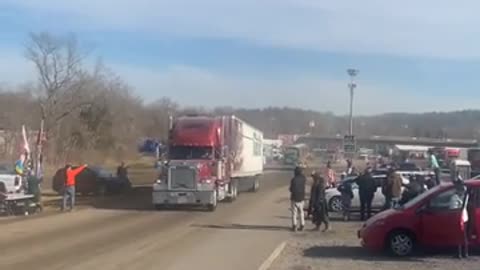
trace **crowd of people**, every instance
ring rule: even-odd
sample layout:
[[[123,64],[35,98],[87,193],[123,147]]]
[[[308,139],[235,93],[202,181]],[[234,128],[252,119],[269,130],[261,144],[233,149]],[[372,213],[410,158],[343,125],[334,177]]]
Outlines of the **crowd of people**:
[[[35,207],[36,209],[41,211],[43,207],[41,199],[41,184],[43,181],[43,172],[39,169],[35,169],[31,158],[30,158],[28,153],[23,153],[15,163],[14,170],[15,174],[21,179],[21,194],[32,195],[31,204],[27,206],[30,208]],[[76,192],[75,188],[77,181],[77,177],[88,165],[86,164],[78,167],[74,167],[70,164],[65,165],[65,173],[62,198],[60,208],[62,212],[67,210],[72,211],[75,206],[75,202]],[[124,162],[122,162],[117,168],[117,178],[128,179],[128,166],[126,166]],[[7,192],[4,182],[0,182],[0,194],[5,194],[5,200]]]
[[[409,176],[408,184],[404,184],[402,177],[397,171],[398,167],[393,163],[387,167],[386,180],[379,182],[373,177],[373,168],[368,164],[362,174],[357,173],[350,160],[347,160],[347,170],[341,174],[341,180],[338,184],[335,179],[335,174],[329,161],[324,172],[314,171],[311,176],[313,180],[306,216],[311,218],[316,231],[324,224],[323,232],[331,229],[328,213],[328,203],[326,197],[326,189],[336,187],[341,195],[344,222],[349,221],[351,204],[354,195],[352,185],[357,184],[360,204],[360,219],[364,221],[372,216],[372,201],[379,187],[385,199],[382,211],[403,205],[429,189],[440,184],[440,170],[435,156],[429,152],[429,168],[435,173],[428,179],[422,174],[413,174]],[[290,193],[292,216],[292,231],[302,231],[305,227],[304,202],[307,179],[301,167],[296,167],[290,185]],[[468,202],[468,194],[462,178],[459,175],[452,180],[454,184],[456,192],[450,201],[450,209],[466,209]],[[468,248],[467,225],[469,213],[462,213],[460,224],[461,228],[461,234],[458,249],[458,258],[468,257]],[[354,181],[342,181],[346,176],[354,176]]]

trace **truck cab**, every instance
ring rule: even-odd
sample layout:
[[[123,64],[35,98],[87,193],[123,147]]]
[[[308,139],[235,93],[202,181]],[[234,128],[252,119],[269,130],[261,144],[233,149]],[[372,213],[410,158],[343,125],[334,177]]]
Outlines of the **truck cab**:
[[[166,162],[160,166],[160,173],[153,186],[152,200],[156,208],[178,205],[194,205],[205,206],[211,211],[215,210],[218,202],[226,199],[235,200],[238,195],[238,182],[241,178],[257,176],[258,171],[245,171],[246,165],[251,166],[252,161],[259,162],[258,166],[263,172],[263,156],[261,147],[257,149],[260,154],[253,156],[253,147],[247,149],[252,151],[246,151],[242,148],[248,143],[242,141],[247,139],[252,140],[255,136],[244,136],[243,132],[247,129],[238,118],[232,117],[186,116],[172,121],[169,138]],[[254,182],[254,190],[258,189],[258,182]]]

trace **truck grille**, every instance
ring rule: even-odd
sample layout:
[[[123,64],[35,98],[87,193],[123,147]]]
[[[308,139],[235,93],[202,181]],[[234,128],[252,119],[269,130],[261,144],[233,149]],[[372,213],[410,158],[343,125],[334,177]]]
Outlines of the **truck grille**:
[[[171,168],[170,169],[170,188],[173,189],[195,189],[196,187],[196,171],[193,169],[189,167],[173,167]]]

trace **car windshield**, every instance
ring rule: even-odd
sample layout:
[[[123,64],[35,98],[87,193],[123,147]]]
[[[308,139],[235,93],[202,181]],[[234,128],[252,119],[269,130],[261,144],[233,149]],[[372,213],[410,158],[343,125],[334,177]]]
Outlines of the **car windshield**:
[[[289,148],[285,150],[285,156],[296,156],[298,153],[298,149],[293,148]]]
[[[0,164],[0,174],[13,174],[14,172],[13,166],[10,166],[6,164]]]
[[[431,195],[432,194],[436,193],[439,189],[444,188],[440,185],[428,190],[428,191],[425,192],[414,198],[408,202],[404,204],[401,208],[404,209],[410,208]]]
[[[111,175],[111,173],[105,169],[100,167],[91,167],[91,169],[95,172],[96,172],[97,175],[103,177],[107,177]]]

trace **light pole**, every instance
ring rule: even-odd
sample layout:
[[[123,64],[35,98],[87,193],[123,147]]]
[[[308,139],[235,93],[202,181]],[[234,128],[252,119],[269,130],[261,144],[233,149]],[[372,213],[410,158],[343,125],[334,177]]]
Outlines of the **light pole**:
[[[353,135],[353,106],[354,90],[356,87],[357,86],[355,82],[354,83],[354,78],[359,72],[359,70],[351,68],[346,70],[348,71],[347,72],[350,77],[350,82],[348,85],[348,86],[350,90],[350,102],[349,121],[349,135]]]

